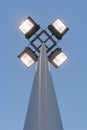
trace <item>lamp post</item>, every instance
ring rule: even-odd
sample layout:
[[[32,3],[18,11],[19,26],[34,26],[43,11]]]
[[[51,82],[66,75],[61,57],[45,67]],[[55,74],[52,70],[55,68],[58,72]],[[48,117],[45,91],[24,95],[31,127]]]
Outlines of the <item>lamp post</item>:
[[[28,17],[19,27],[19,28],[25,36],[30,42],[29,46],[26,47],[24,51],[19,54],[18,57],[27,67],[30,67],[34,62],[38,61],[37,69],[35,75],[32,88],[30,99],[27,111],[24,127],[24,130],[55,130],[63,130],[63,127],[58,106],[54,88],[48,62],[50,62],[53,66],[57,68],[58,67],[67,59],[67,56],[63,53],[61,48],[56,46],[58,41],[62,39],[62,37],[69,29],[59,18],[52,24],[47,27],[49,28],[45,30],[41,29],[39,25],[38,26],[31,17]],[[37,39],[40,44],[37,44]],[[44,38],[43,40],[43,35],[45,35]]]

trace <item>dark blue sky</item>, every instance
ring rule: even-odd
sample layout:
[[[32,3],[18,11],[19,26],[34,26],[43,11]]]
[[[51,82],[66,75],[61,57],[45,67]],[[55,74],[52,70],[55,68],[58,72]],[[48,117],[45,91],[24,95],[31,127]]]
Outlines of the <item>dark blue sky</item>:
[[[31,16],[42,28],[46,28],[50,24],[59,16],[68,25],[70,29],[68,33],[64,35],[63,39],[59,42],[59,46],[62,47],[63,51],[67,54],[68,58],[67,62],[63,64],[60,68],[56,69],[51,65],[51,71],[53,79],[56,94],[59,106],[63,124],[65,130],[86,130],[87,128],[87,90],[87,60],[86,56],[87,56],[86,52],[87,46],[87,14],[86,16],[87,8],[87,4],[86,0],[77,0],[70,1],[68,0],[64,2],[63,0],[59,1],[60,0],[46,0],[42,1],[28,0],[20,1],[15,0],[15,1],[8,0],[6,1],[4,0],[0,2],[0,18],[1,16],[0,23],[1,27],[0,28],[0,41],[1,45],[0,58],[1,59],[0,80],[0,130],[22,130],[24,124],[27,107],[32,86],[35,70],[35,63],[32,67],[28,69],[21,63],[17,57],[18,54],[27,46],[28,42],[18,29],[18,27],[21,21],[28,16]]]

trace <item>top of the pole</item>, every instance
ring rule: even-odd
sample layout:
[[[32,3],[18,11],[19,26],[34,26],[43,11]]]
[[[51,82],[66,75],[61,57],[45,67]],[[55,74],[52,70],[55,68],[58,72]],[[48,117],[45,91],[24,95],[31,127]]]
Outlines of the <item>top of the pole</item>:
[[[60,114],[57,102],[56,97],[52,80],[51,74],[49,69],[48,60],[46,52],[45,44],[43,42],[40,50],[40,54],[38,63],[37,68],[34,79],[31,94],[28,108],[25,122],[24,126],[24,130],[63,130],[62,122],[61,121]]]

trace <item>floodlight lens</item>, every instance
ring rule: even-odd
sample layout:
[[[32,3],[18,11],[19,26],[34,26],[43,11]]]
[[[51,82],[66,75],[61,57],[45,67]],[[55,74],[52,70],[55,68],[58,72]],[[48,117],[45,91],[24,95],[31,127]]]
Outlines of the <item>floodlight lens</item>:
[[[30,31],[34,26],[34,24],[30,21],[28,20],[30,19],[26,19],[19,27],[19,28],[22,32],[24,35]]]
[[[60,66],[67,58],[67,56],[62,52],[56,56],[53,60],[54,64],[57,64],[55,65]]]
[[[60,40],[61,38],[62,40],[62,37],[69,29],[58,17],[52,24],[48,26],[48,28],[54,36]]]
[[[62,34],[64,32],[66,28],[66,27],[63,22],[59,19],[58,19],[52,24],[57,31]]]
[[[20,60],[28,67],[30,67],[34,62],[34,61],[26,52],[21,58],[20,56]]]

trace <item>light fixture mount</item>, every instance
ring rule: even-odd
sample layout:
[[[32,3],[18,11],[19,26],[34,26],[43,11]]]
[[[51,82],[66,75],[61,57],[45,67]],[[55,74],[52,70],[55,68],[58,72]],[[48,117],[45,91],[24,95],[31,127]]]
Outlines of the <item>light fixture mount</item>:
[[[44,43],[46,48],[46,51],[48,59],[56,68],[60,66],[67,58],[67,56],[63,53],[61,48],[57,46],[58,41],[61,39],[62,39],[63,35],[70,29],[58,18],[50,25],[49,24],[48,28],[44,29],[40,28],[40,27],[30,16],[28,17],[23,21],[19,27],[19,28],[21,31],[29,41],[29,43],[28,47],[26,47],[24,51],[19,55],[18,56],[19,59],[28,67],[30,67],[33,63],[37,61],[39,56],[41,45],[42,47],[42,43]]]

